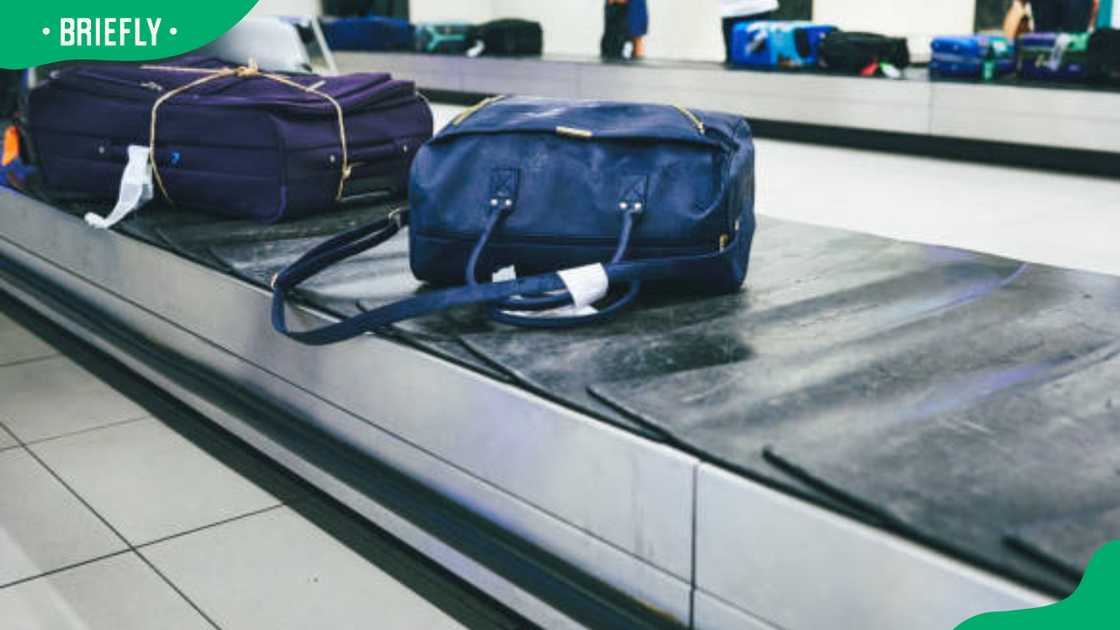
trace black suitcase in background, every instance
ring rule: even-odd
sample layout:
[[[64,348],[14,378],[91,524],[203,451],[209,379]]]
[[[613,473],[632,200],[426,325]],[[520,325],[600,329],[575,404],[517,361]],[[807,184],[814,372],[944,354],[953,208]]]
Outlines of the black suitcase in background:
[[[477,34],[479,39],[484,43],[483,55],[498,56],[522,56],[541,55],[543,50],[543,32],[540,22],[516,19],[502,19],[485,23],[479,26]]]
[[[408,20],[409,16],[408,0],[321,0],[322,14],[326,16],[345,17],[353,17],[371,15],[376,15]]]
[[[1111,28],[1100,28],[1091,35],[1089,40],[1087,69],[1089,77],[1092,81],[1114,85],[1120,85],[1120,30]]]
[[[882,63],[890,64],[900,71],[910,65],[910,57],[908,43],[905,38],[894,38],[872,33],[834,31],[826,36],[820,46],[820,63],[821,67],[834,72],[857,75],[864,74],[882,74],[878,67]]]

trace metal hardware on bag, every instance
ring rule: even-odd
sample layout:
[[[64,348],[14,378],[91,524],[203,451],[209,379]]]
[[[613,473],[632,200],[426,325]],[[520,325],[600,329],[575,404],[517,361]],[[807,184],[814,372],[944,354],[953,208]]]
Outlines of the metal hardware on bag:
[[[703,121],[691,111],[679,105],[671,105],[677,110],[689,119],[691,123],[695,126],[701,135],[705,135],[705,127]]]
[[[729,244],[731,239],[729,234],[722,234],[719,239],[719,251],[725,250]]]
[[[506,95],[498,95],[484,99],[473,106],[465,110],[453,119],[451,123],[453,126],[457,126],[461,124],[471,116],[479,111],[492,104],[505,98],[506,98]]]
[[[558,135],[582,139],[591,139],[595,134],[589,130],[569,127],[561,126],[557,126],[555,130]]]

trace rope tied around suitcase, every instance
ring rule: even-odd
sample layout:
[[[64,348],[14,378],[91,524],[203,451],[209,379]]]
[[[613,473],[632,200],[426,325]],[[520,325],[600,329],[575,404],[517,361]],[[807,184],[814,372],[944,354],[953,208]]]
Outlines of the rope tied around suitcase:
[[[143,69],[205,75],[195,80],[171,90],[159,97],[154,103],[151,110],[149,136],[149,158],[155,181],[161,193],[169,202],[174,203],[165,186],[156,159],[156,136],[158,111],[163,104],[174,97],[216,80],[231,77],[242,79],[262,78],[318,96],[327,101],[333,106],[337,114],[341,151],[341,174],[335,201],[342,199],[346,181],[351,177],[352,166],[350,163],[343,107],[333,96],[319,90],[323,83],[322,80],[310,86],[301,84],[283,75],[261,71],[255,60],[250,59],[248,66],[215,69],[154,65],[142,66]]]

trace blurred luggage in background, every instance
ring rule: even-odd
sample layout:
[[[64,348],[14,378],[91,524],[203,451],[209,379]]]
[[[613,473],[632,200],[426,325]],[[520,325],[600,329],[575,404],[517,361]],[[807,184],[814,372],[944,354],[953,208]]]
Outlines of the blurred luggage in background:
[[[412,50],[414,46],[414,27],[406,20],[376,16],[361,16],[359,17],[323,17],[321,21],[324,34],[330,47],[335,50],[392,51],[397,50]]]
[[[949,78],[973,78],[988,81],[1015,72],[1015,50],[1013,44],[1003,36],[970,35],[968,36],[948,36],[935,38],[931,43],[932,57],[929,67],[931,76]]]
[[[628,8],[626,4],[608,2],[604,4],[604,30],[600,45],[600,56],[605,59],[625,59],[626,45],[630,39]]]
[[[1020,36],[1018,43],[1019,76],[1026,80],[1075,81],[1084,80],[1088,75],[1088,53],[1089,33],[1028,33]]]
[[[1092,81],[1120,86],[1120,30],[1112,28],[1098,28],[1090,37],[1088,47],[1088,75]]]
[[[477,39],[484,44],[480,54],[490,56],[540,56],[543,51],[543,30],[540,22],[511,18],[495,20],[481,24],[477,28]]]
[[[477,39],[477,27],[467,23],[426,23],[416,25],[414,42],[416,51],[425,53],[440,54],[462,55],[475,46]]]
[[[342,17],[376,15],[407,20],[409,19],[409,0],[322,0],[321,5],[323,15]]]
[[[117,64],[75,65],[54,71],[31,92],[26,115],[44,188],[49,194],[108,201],[124,193],[125,173],[134,178],[128,184],[181,206],[236,218],[268,222],[329,211],[341,203],[403,194],[409,167],[417,148],[432,135],[432,113],[412,82],[395,80],[383,72],[332,77],[269,74],[252,67],[234,68],[216,59],[185,57],[153,65]],[[122,208],[108,220],[86,217],[92,224],[106,228],[133,210]],[[144,203],[138,192],[133,202]]]
[[[31,170],[27,165],[27,151],[18,119],[21,101],[25,91],[24,84],[24,71],[0,69],[0,187],[5,187],[23,190]]]
[[[900,79],[902,70],[910,65],[910,56],[907,40],[873,33],[837,31],[828,34],[820,45],[820,63],[821,67],[834,72],[864,76],[886,76]]]
[[[732,30],[731,60],[732,65],[759,68],[792,68],[813,67],[817,65],[821,43],[828,34],[836,30],[834,26],[816,24],[803,21],[754,21],[737,24]]]

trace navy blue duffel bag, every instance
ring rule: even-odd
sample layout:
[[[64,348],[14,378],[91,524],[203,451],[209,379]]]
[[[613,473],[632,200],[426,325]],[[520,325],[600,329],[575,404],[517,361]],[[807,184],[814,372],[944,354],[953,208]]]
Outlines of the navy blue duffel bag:
[[[410,175],[410,211],[399,211],[384,220],[320,244],[274,278],[273,324],[277,330],[301,342],[318,345],[336,342],[401,321],[460,305],[486,303],[496,321],[531,327],[558,327],[593,322],[615,314],[636,298],[642,284],[714,294],[737,291],[745,279],[754,229],[754,148],[750,128],[743,118],[727,114],[690,111],[670,106],[497,97],[465,111],[418,152]],[[289,290],[329,266],[383,242],[410,224],[410,264],[416,278],[436,285],[462,285],[428,292],[316,330],[295,332],[286,327],[284,302]],[[493,282],[494,272],[513,267],[517,278]],[[621,296],[603,306],[609,287]],[[569,313],[556,317],[558,307]]]

